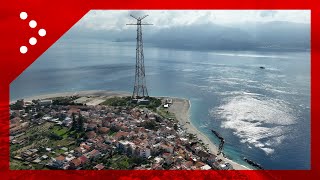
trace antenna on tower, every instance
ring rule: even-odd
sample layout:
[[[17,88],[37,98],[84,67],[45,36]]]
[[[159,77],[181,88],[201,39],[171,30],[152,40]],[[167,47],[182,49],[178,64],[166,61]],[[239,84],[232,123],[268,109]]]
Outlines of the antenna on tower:
[[[129,15],[138,21],[135,23],[125,24],[128,25],[136,25],[137,27],[137,36],[136,53],[136,57],[135,76],[135,80],[133,94],[132,93],[132,98],[148,97],[148,93],[146,85],[145,75],[144,58],[143,49],[142,30],[142,25],[153,25],[151,24],[145,23],[143,24],[141,21],[149,15],[145,15],[141,17],[136,17],[132,15]]]

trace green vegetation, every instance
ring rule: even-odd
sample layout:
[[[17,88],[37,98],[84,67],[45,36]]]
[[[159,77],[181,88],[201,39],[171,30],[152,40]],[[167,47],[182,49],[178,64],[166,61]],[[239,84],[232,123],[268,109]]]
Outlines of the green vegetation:
[[[39,111],[35,117],[36,119],[41,118],[45,115],[45,113],[41,111],[40,112]]]
[[[24,151],[31,148],[35,148],[40,150],[43,147],[55,148],[61,146],[69,148],[75,147],[76,143],[76,138],[81,137],[83,133],[78,133],[74,131],[72,131],[65,127],[58,126],[53,123],[49,122],[46,122],[46,123],[36,126],[31,127],[27,129],[24,135],[20,136],[17,140],[24,140],[24,143],[20,145],[18,144],[10,145],[10,156],[14,156],[19,154]]]
[[[23,162],[18,160],[12,159],[10,159],[10,163],[9,166],[10,164],[10,169],[13,170],[25,170],[32,169],[32,167],[28,164],[30,163]]]
[[[72,101],[76,100],[74,99],[80,98],[77,96],[71,96],[69,97],[58,97],[54,98],[52,104],[55,105],[78,105]]]
[[[145,99],[149,100],[149,104],[145,105],[142,105],[134,103],[131,102],[132,98],[129,96],[125,97],[114,97],[108,98],[105,102],[101,103],[104,105],[113,106],[127,106],[134,107],[138,106],[141,107],[145,107],[152,110],[156,111],[156,108],[160,106],[161,104],[161,100],[157,98],[153,97],[146,97]]]
[[[55,133],[57,135],[62,136],[60,137],[67,138],[68,136],[68,130],[69,130],[68,128],[56,125],[54,127],[53,125],[52,132]]]
[[[156,108],[160,106],[162,104],[160,99],[152,97],[147,97],[149,98],[145,98],[147,99],[151,102],[146,106],[147,108],[152,110],[155,111],[156,111]]]
[[[64,138],[54,133],[50,133],[49,136],[50,139],[53,140],[61,140]]]
[[[120,129],[114,126],[111,126],[109,131],[108,134],[110,136],[112,136],[120,130]]]
[[[75,113],[72,113],[72,125],[71,130],[75,130],[77,132],[83,132],[84,130],[84,123],[85,119],[81,114],[80,112],[77,119],[76,120]]]
[[[114,160],[112,164],[111,165],[112,168],[115,169],[130,169],[129,158],[127,156],[123,155],[124,156],[121,156],[115,159],[112,160]]]
[[[152,121],[145,121],[140,125],[143,127],[150,130],[157,130],[158,128],[157,123],[156,122],[151,120]]]
[[[10,109],[13,110],[22,110],[23,108],[23,106],[22,105],[18,103],[13,103],[15,104],[10,105]]]
[[[170,112],[166,109],[162,107],[160,107],[159,109],[158,107],[157,113],[164,118],[174,120],[176,120],[175,114]]]
[[[130,106],[131,102],[131,97],[127,96],[129,97],[114,97],[108,98],[105,102],[101,103],[104,105],[113,106]]]
[[[149,162],[145,159],[140,157],[129,157],[125,155],[115,155],[105,164],[107,165],[113,169],[133,169],[134,166],[143,164],[147,164]]]
[[[176,130],[178,130],[178,125],[176,124],[174,124],[174,130],[178,131]]]

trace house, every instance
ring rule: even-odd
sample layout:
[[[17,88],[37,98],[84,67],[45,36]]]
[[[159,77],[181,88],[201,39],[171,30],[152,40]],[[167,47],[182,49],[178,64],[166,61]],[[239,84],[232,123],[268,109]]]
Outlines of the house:
[[[82,161],[78,158],[71,160],[70,163],[70,169],[77,169],[82,165]]]
[[[184,169],[190,169],[191,167],[192,165],[193,167],[193,162],[191,161],[185,161],[187,162],[183,162],[181,166],[183,170]]]
[[[96,129],[97,128],[97,124],[93,123],[89,123],[91,124],[87,124],[86,129],[86,131],[92,131]]]
[[[86,150],[82,147],[78,147],[74,149],[74,155],[78,157],[82,155],[83,155],[83,154],[85,151]]]
[[[99,170],[101,170],[105,168],[102,163],[98,164],[94,167],[94,169]]]
[[[197,154],[200,158],[202,161],[208,161],[206,160],[210,157],[209,153],[206,152],[202,150],[201,150],[197,152]]]
[[[96,137],[96,133],[93,131],[89,131],[85,133],[86,137],[89,139]]]
[[[173,100],[171,99],[167,99],[164,101],[168,104],[172,104],[173,102]]]
[[[68,117],[66,117],[62,122],[63,125],[67,127],[70,127],[73,121],[72,118]]]
[[[44,106],[51,105],[53,101],[51,100],[40,100],[38,103],[39,105]]]
[[[53,118],[49,116],[46,116],[42,117],[42,120],[47,121],[51,121],[52,119]]]
[[[88,152],[88,151],[92,150],[92,145],[84,142],[80,144],[81,149],[83,149],[82,153]]]
[[[206,165],[206,164],[200,161],[199,161],[195,163],[195,165],[198,169],[199,168]]]
[[[134,153],[134,152],[136,149],[136,145],[133,143],[128,141],[124,141],[122,140],[117,143],[117,147],[119,150],[120,151],[125,153],[129,155],[135,154]]]
[[[96,158],[100,157],[101,153],[97,150],[95,149],[91,151],[86,154],[87,158],[92,159],[98,159]]]
[[[78,158],[81,162],[82,165],[88,162],[89,161],[87,157],[83,155],[84,156],[82,156]]]
[[[105,127],[100,127],[98,130],[99,133],[103,134],[107,134],[110,130],[109,128]]]
[[[129,133],[127,132],[126,132],[121,131],[117,132],[114,136],[115,139],[120,140],[122,138],[126,138],[127,137]]]
[[[161,164],[155,163],[156,164],[152,164],[152,170],[163,170],[163,168]]]
[[[171,154],[169,153],[163,153],[163,155],[162,156],[166,164],[170,164],[173,163],[173,158]]]
[[[15,117],[11,119],[10,120],[10,129],[12,125],[15,124],[16,124],[22,121],[23,120],[19,117]]]
[[[52,165],[57,168],[62,168],[64,164],[66,161],[66,160],[65,156],[59,155],[61,156],[56,157],[54,160]]]
[[[69,109],[67,113],[69,115],[67,116],[71,116],[74,112],[74,114],[78,114],[80,111],[80,109],[73,107]]]
[[[44,160],[48,159],[48,156],[46,155],[44,155],[40,157],[42,158],[40,159]]]
[[[150,148],[146,147],[142,147],[144,148],[140,148],[139,153],[140,157],[144,158],[148,158],[151,154]]]
[[[111,147],[109,145],[99,142],[100,143],[96,143],[95,146],[96,149],[103,153],[105,153],[109,150],[110,150]]]
[[[13,136],[23,132],[26,132],[24,131],[28,128],[26,127],[29,127],[29,122],[24,122],[12,128],[10,128],[10,135]]]
[[[174,149],[171,145],[167,145],[164,144],[160,145],[160,148],[165,151],[169,153],[173,153],[173,149]]]
[[[30,158],[34,156],[35,156],[38,151],[37,149],[29,149],[21,153],[22,157],[25,158]]]
[[[217,156],[215,155],[210,155],[207,159],[207,161],[206,162],[211,165],[215,162],[216,162],[217,158]]]

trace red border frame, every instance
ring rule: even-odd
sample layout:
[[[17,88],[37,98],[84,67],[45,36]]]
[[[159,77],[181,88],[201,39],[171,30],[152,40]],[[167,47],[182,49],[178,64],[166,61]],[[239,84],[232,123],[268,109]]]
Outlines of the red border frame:
[[[199,0],[195,1],[189,0],[143,0],[137,1],[121,0],[69,0],[65,2],[62,0],[51,1],[35,0],[30,1],[24,0],[5,0],[1,2],[0,11],[0,34],[1,38],[0,49],[1,61],[0,72],[0,168],[1,178],[6,179],[27,178],[80,178],[82,179],[94,177],[98,177],[132,179],[161,179],[165,178],[182,179],[234,178],[241,179],[245,179],[250,178],[254,179],[285,178],[301,178],[315,179],[320,173],[320,150],[319,146],[320,140],[318,132],[320,128],[319,115],[319,100],[320,96],[319,91],[319,85],[315,82],[320,75],[316,70],[319,66],[320,54],[320,8],[316,0],[226,0],[222,1],[204,0]],[[91,9],[106,9],[104,10],[117,9],[166,9],[170,10],[177,9],[246,9],[298,9],[311,10],[311,89],[311,170],[252,171],[158,171],[146,171],[142,170],[134,171],[107,170],[103,171],[94,171],[86,170],[80,171],[26,170],[9,170],[9,87],[10,83],[44,52],[83,16]],[[28,39],[32,36],[37,36],[38,41],[37,45],[30,47],[27,54],[22,55],[19,51],[21,45],[28,45]],[[28,28],[28,21],[24,21],[20,20],[19,15],[22,10],[28,12],[28,20],[34,19],[38,22],[38,26],[34,29]],[[42,38],[36,35],[39,28],[45,28],[47,32],[46,36]]]

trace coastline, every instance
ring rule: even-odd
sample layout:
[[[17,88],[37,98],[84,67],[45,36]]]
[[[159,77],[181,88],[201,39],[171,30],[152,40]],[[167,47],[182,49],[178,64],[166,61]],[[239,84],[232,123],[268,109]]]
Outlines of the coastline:
[[[188,133],[195,134],[204,144],[208,145],[208,147],[211,152],[212,153],[216,155],[218,152],[218,147],[206,136],[195,127],[192,123],[190,119],[190,113],[189,111],[191,107],[191,103],[190,100],[179,98],[167,97],[173,99],[173,104],[169,107],[169,111],[175,114],[177,119],[182,126]],[[220,154],[218,157],[224,161],[229,163],[233,166],[235,170],[250,170],[250,168],[235,162],[229,159],[224,157]]]
[[[201,132],[192,124],[190,116],[190,112],[191,104],[190,100],[182,98],[174,97],[166,97],[162,96],[157,98],[170,98],[173,100],[173,104],[167,110],[175,114],[176,117],[182,128],[184,128],[188,133],[195,134],[199,140],[206,144],[209,149],[211,153],[216,155],[218,152],[218,147],[205,135]],[[119,96],[117,97],[126,96],[131,96],[130,92],[115,91],[97,90],[87,90],[89,91],[66,92],[59,93],[45,94],[22,98],[26,101],[31,101],[37,99],[48,99],[57,97],[78,96],[87,96],[108,98],[114,96]],[[218,158],[222,159],[222,160],[231,164],[235,170],[249,170],[251,169],[243,165],[237,163],[229,159],[224,157],[220,154]],[[10,104],[14,103],[17,100],[10,100]]]
[[[10,104],[11,104],[15,102],[19,99],[23,99],[26,101],[30,101],[38,99],[46,99],[58,97],[79,96],[103,96],[107,97],[114,96],[130,96],[132,95],[128,92],[122,91],[115,91],[97,90],[88,90],[84,91],[75,91],[56,93],[46,94],[36,95],[28,97],[21,98],[10,100]]]

